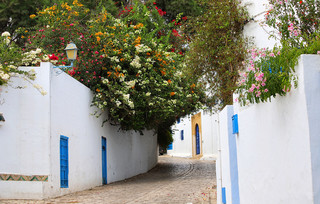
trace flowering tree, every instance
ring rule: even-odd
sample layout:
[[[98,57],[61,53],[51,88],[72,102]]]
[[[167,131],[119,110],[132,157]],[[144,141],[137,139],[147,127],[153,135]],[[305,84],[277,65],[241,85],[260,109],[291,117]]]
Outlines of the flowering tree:
[[[90,11],[82,4],[76,0],[70,5],[66,3],[57,4],[42,11],[31,17],[37,19],[39,23],[37,28],[26,37],[26,49],[40,46],[49,54],[54,54],[59,58],[58,63],[62,64],[66,63],[63,49],[71,39],[79,48],[79,54],[74,67],[68,73],[95,92],[92,104],[101,110],[108,112],[108,120],[113,124],[120,125],[123,130],[131,130],[142,131],[146,129],[153,129],[157,132],[159,137],[167,137],[170,126],[174,123],[176,118],[190,113],[200,107],[201,102],[204,98],[204,93],[201,86],[197,85],[190,75],[186,75],[183,60],[183,55],[179,54],[180,50],[175,48],[172,43],[182,40],[182,35],[177,30],[174,22],[167,24],[162,17],[164,12],[151,3],[145,5],[137,1],[131,6],[124,7],[117,19],[104,10],[98,14],[89,15]],[[163,132],[164,127],[167,131]]]

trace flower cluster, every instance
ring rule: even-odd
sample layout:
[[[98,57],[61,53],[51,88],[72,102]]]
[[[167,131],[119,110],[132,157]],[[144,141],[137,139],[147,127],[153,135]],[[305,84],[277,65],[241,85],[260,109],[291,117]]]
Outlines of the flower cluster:
[[[67,72],[94,92],[93,105],[97,107],[102,111],[107,111],[110,122],[121,125],[121,129],[141,131],[145,129],[157,129],[159,125],[167,121],[174,122],[176,117],[188,114],[200,107],[204,93],[201,87],[194,82],[191,75],[184,74],[183,57],[178,54],[179,49],[172,44],[176,38],[182,39],[171,31],[176,29],[174,23],[167,24],[159,11],[154,5],[146,4],[137,1],[131,6],[126,7],[117,19],[103,10],[100,14],[94,13],[85,20],[79,19],[75,12],[85,13],[87,9],[74,3],[70,5],[64,3],[38,12],[33,18],[37,19],[39,24],[33,32],[29,32],[29,36],[25,38],[27,49],[40,46],[49,55],[50,60],[58,60],[57,64],[66,64],[63,48],[71,40],[79,47],[78,56],[72,69]],[[177,50],[171,53],[172,49]]]
[[[270,26],[276,29],[277,33],[273,33],[274,38],[280,36],[281,41],[288,41],[291,46],[300,47],[302,43],[307,41],[315,36],[313,34],[319,32],[320,14],[320,2],[316,0],[269,0],[269,7],[268,11],[265,15],[265,23]]]
[[[25,56],[22,51],[15,43],[10,41],[10,33],[8,32],[3,32],[0,38],[0,86],[2,85],[6,85],[9,81],[11,77],[19,75],[26,77],[29,79],[34,79],[35,75],[35,73],[22,71],[17,68],[22,65],[23,65],[23,61],[25,58]]]
[[[260,49],[254,48],[248,51],[251,56],[250,59],[245,62],[244,63],[247,68],[245,71],[240,73],[240,79],[238,83],[239,87],[237,91],[239,95],[238,99],[242,105],[246,105],[249,103],[257,103],[266,101],[272,97],[274,97],[278,94],[280,95],[284,95],[291,90],[293,83],[296,87],[297,80],[296,76],[293,74],[291,68],[287,69],[281,60],[281,57],[283,57],[279,48],[275,48],[274,50]]]

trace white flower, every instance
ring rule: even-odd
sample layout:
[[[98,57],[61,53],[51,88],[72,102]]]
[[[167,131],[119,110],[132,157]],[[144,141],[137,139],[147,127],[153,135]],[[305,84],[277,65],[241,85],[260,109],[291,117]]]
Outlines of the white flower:
[[[148,92],[147,91],[146,96],[150,96],[151,94],[152,93]]]
[[[37,54],[41,53],[41,49],[39,48],[37,48],[35,52]]]
[[[126,101],[129,101],[130,95],[131,94],[124,94],[123,97]]]
[[[121,103],[118,99],[116,102],[117,107],[118,107],[122,104]]]
[[[114,57],[110,57],[110,60],[114,62],[120,62],[119,58],[116,56],[112,56]]]
[[[133,109],[134,107],[134,103],[131,101],[129,101],[128,104],[130,107],[131,108]]]
[[[131,81],[125,82],[127,86],[127,88],[131,88],[135,86],[136,81],[132,80],[134,81]]]
[[[7,31],[4,32],[0,35],[3,37],[8,37],[12,35]]]

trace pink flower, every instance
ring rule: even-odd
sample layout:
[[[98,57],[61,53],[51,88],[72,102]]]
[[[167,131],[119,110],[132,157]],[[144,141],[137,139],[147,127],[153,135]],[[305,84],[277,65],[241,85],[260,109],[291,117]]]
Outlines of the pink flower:
[[[270,53],[269,55],[270,57],[274,57],[276,55],[274,53]]]
[[[265,89],[264,92],[268,92],[268,89]]]
[[[256,93],[256,97],[260,97],[261,93],[262,92],[258,91]]]
[[[95,51],[95,54],[99,54],[99,52],[97,51]]]

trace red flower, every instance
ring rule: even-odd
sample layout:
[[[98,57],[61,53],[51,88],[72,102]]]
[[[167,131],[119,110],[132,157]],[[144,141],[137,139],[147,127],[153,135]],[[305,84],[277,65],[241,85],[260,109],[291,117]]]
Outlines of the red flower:
[[[156,2],[152,3],[155,5],[156,5]]]
[[[52,55],[48,55],[49,59],[52,60],[58,60],[58,57],[53,54]]]
[[[304,2],[301,1],[298,3],[302,4]]]
[[[187,16],[185,16],[181,18],[184,20],[187,20]]]
[[[179,34],[177,30],[173,29],[172,32],[174,36],[180,37],[182,35]]]

